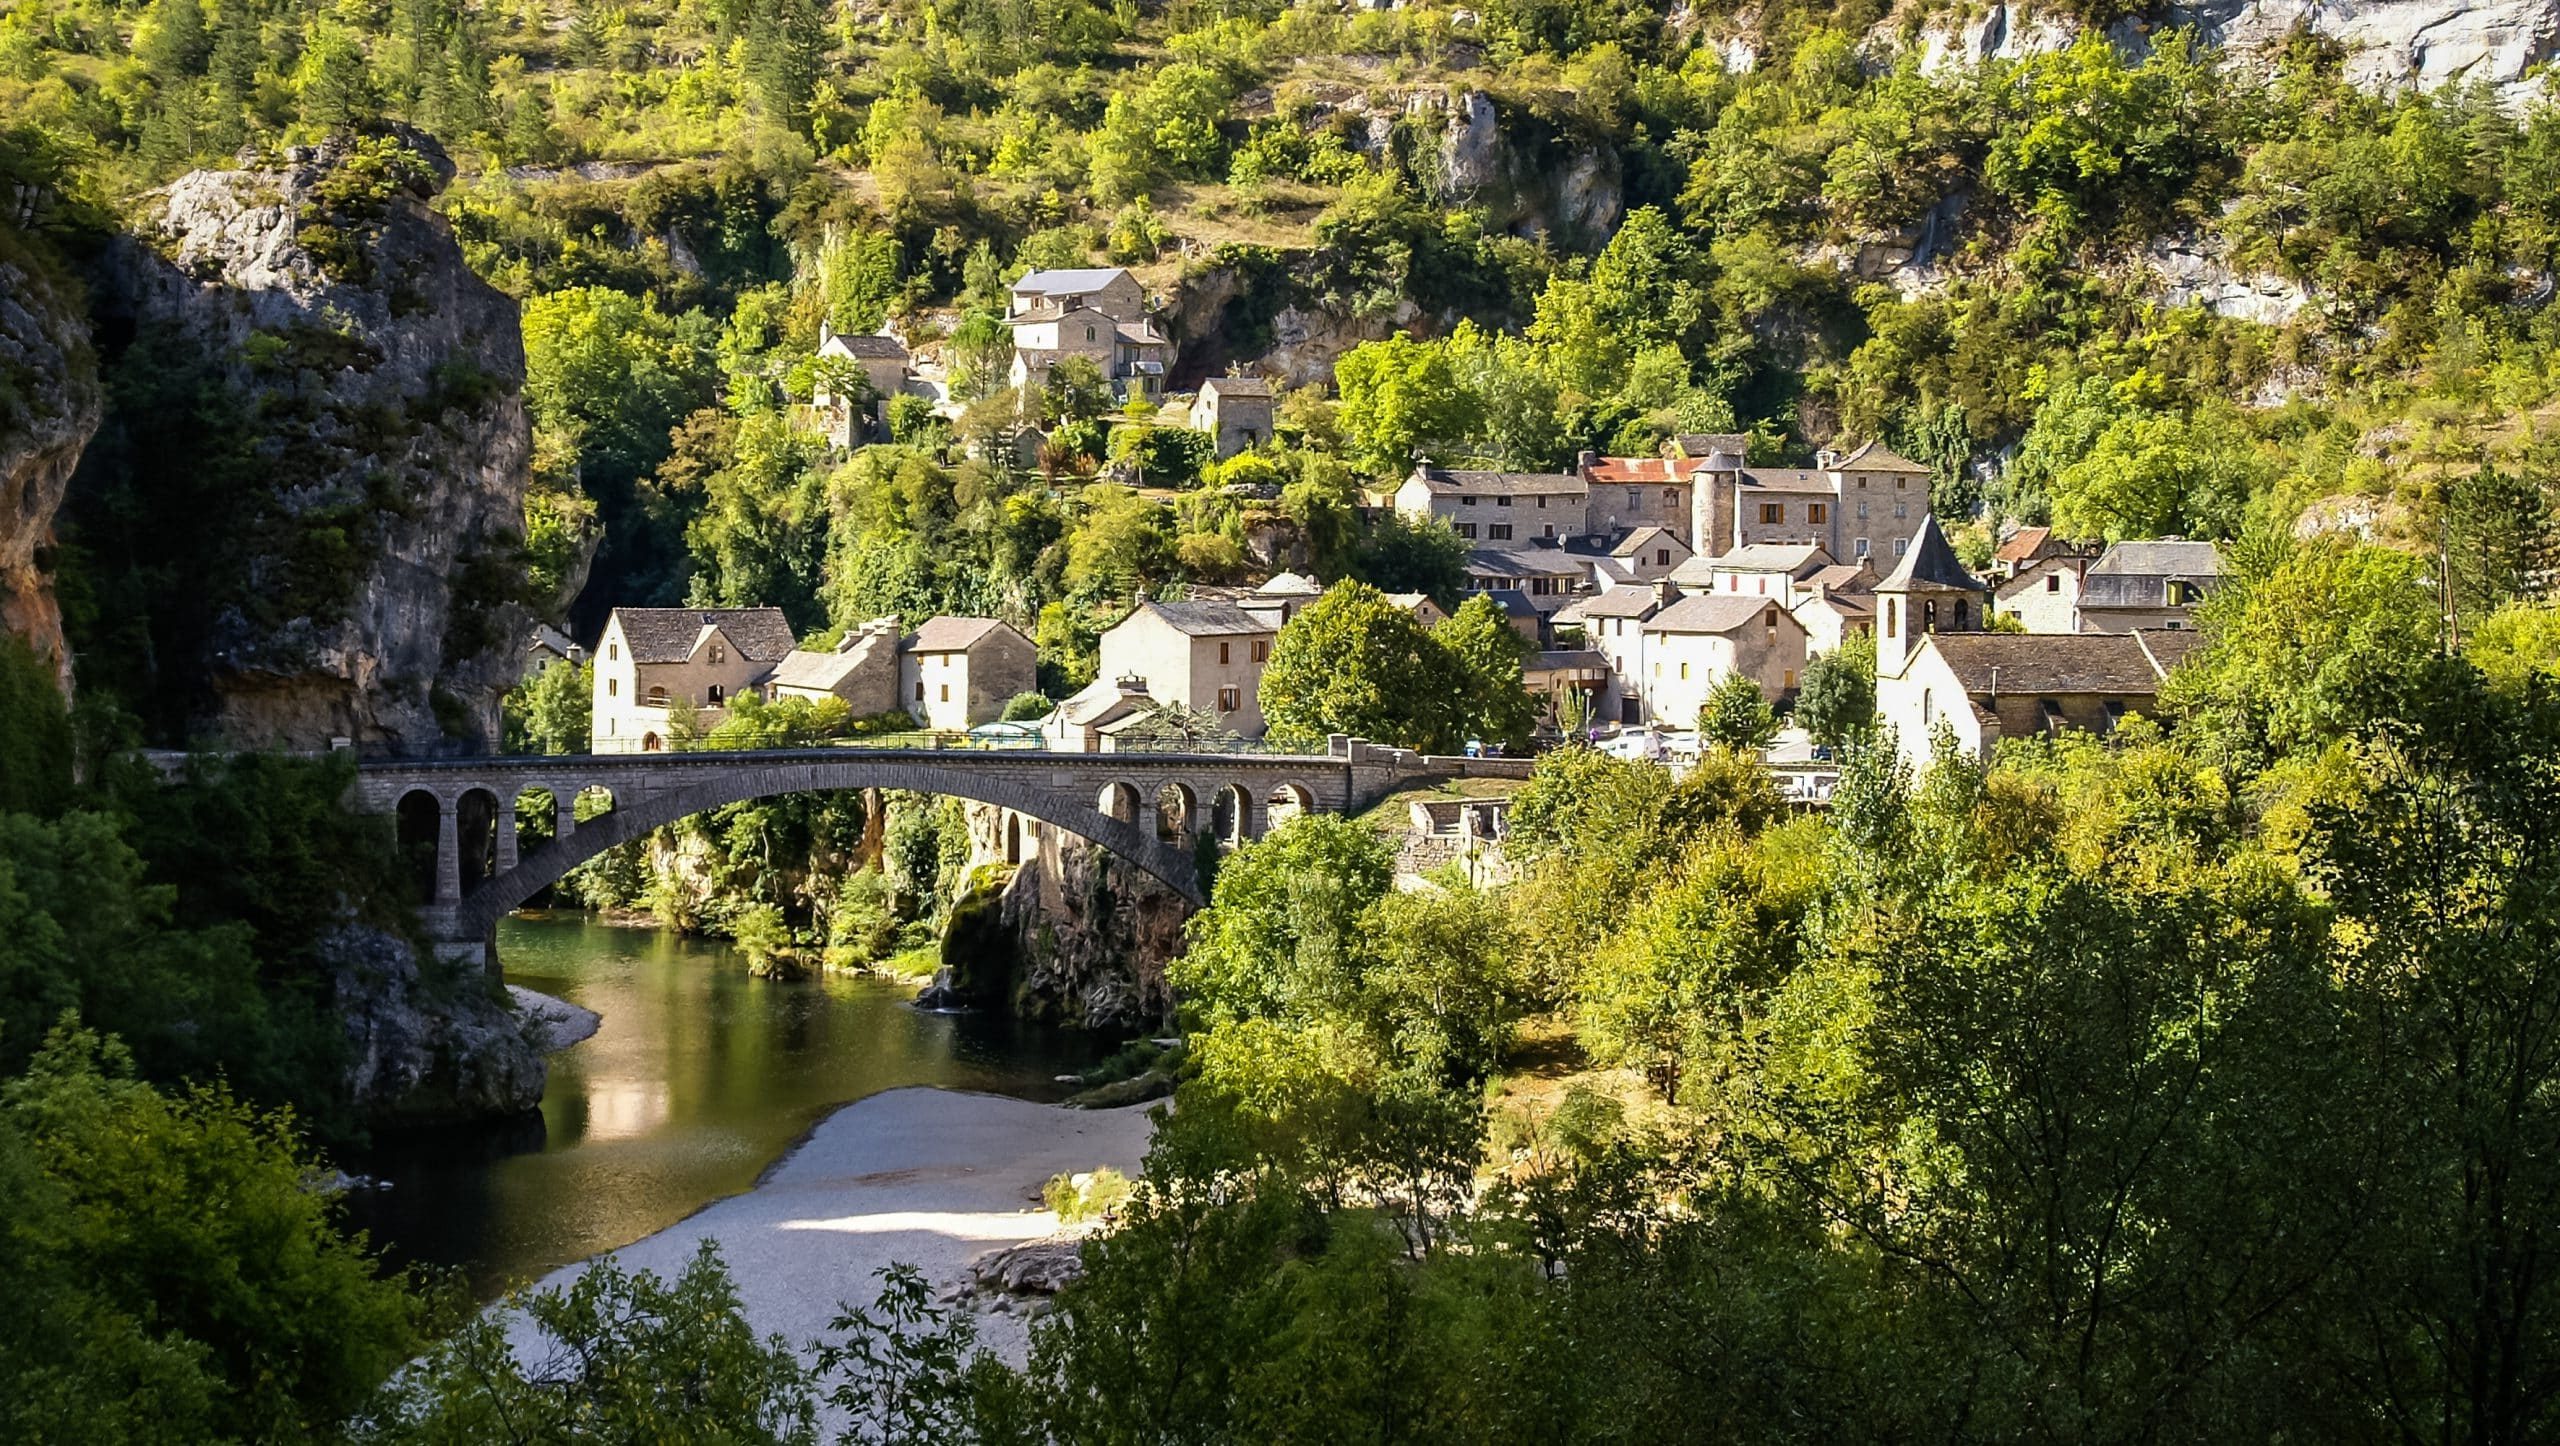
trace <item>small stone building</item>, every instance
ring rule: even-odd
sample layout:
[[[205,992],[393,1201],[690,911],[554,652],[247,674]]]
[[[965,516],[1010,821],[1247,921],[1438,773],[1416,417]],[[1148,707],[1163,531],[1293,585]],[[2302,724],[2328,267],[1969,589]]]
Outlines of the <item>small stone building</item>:
[[[1639,680],[1648,720],[1679,728],[1693,727],[1710,690],[1736,673],[1752,678],[1771,702],[1781,701],[1795,693],[1806,656],[1807,631],[1777,598],[1704,594],[1681,598],[1643,622],[1644,670]]]
[[[1010,698],[1037,688],[1037,657],[1034,643],[998,618],[947,616],[930,619],[904,640],[899,671],[901,697],[908,711],[929,729],[960,731],[997,719]]]
[[[1257,694],[1279,629],[1275,621],[1229,602],[1141,602],[1129,616],[1101,635],[1099,677],[1144,693],[1158,705],[1180,703],[1214,718],[1220,726],[1246,738],[1260,737],[1266,729]]]
[[[793,648],[790,626],[779,608],[621,608],[610,614],[596,650],[591,714],[593,751],[603,753],[659,751],[669,746],[670,715],[688,706],[706,730],[725,718],[729,701],[741,691],[755,691]]]
[[[1274,394],[1270,383],[1259,377],[1232,376],[1213,378],[1202,384],[1189,408],[1189,427],[1210,434],[1215,440],[1215,455],[1222,459],[1263,446],[1273,435]]]

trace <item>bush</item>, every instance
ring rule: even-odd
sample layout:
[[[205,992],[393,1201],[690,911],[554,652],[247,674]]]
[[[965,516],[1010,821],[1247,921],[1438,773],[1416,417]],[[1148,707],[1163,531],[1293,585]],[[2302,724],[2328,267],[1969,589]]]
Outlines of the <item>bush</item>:
[[[1125,1208],[1133,1192],[1132,1182],[1120,1172],[1107,1166],[1089,1172],[1054,1175],[1044,1187],[1042,1198],[1047,1208],[1058,1215],[1062,1224],[1072,1225],[1113,1215]]]

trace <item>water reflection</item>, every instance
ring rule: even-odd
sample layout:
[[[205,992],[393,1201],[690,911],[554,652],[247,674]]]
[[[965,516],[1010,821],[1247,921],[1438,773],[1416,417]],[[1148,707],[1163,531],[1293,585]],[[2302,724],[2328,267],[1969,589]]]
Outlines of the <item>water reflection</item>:
[[[843,1103],[904,1085],[928,1084],[1054,1099],[1053,1075],[1099,1058],[1113,1042],[984,1016],[927,1014],[909,1007],[907,988],[873,980],[770,981],[753,978],[730,949],[657,931],[606,927],[577,916],[511,919],[501,925],[500,948],[510,981],[578,1002],[603,1016],[596,1037],[555,1056],[540,1116],[497,1129],[438,1133],[387,1144],[354,1167],[387,1179],[390,1188],[353,1197],[353,1214],[400,1258],[462,1267],[482,1295],[659,1230],[716,1199],[745,1189],[816,1121]]]

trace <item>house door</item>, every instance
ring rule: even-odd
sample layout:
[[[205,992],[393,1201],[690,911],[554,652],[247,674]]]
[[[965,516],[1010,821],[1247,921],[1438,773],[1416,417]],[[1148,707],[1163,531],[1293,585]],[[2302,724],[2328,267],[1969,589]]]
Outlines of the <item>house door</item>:
[[[1633,696],[1628,696],[1621,699],[1621,724],[1632,725],[1641,722],[1641,700]]]

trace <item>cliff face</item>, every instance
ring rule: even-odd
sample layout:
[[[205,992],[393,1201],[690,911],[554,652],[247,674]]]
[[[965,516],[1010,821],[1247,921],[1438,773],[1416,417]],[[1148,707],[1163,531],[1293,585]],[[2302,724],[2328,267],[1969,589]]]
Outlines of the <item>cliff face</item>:
[[[25,639],[54,664],[67,689],[71,665],[51,581],[53,524],[77,462],[101,423],[103,397],[79,287],[15,234],[0,229],[0,627]]]
[[[1192,909],[1180,895],[1080,838],[1044,827],[1037,851],[1012,872],[985,919],[974,919],[967,932],[970,952],[1004,956],[956,960],[945,984],[984,1007],[1007,1008],[1022,1016],[1084,1027],[1118,1029],[1157,1027],[1171,1011],[1172,993],[1164,969],[1183,949],[1183,927]],[[973,876],[979,865],[1003,860],[1002,810],[970,804]]]
[[[335,141],[244,170],[192,172],[157,195],[135,232],[109,249],[99,308],[115,330],[134,339],[120,375],[138,401],[175,373],[197,377],[237,426],[207,452],[215,516],[150,519],[207,530],[188,565],[204,568],[199,620],[175,615],[187,600],[155,598],[156,688],[186,697],[184,727],[238,746],[322,747],[339,736],[391,752],[424,753],[450,737],[491,739],[525,619],[521,527],[530,446],[516,305],[469,272],[446,224],[426,204],[452,170],[429,140],[405,136]],[[148,457],[164,418],[138,405],[120,419],[128,457]],[[150,511],[166,483],[128,461],[127,511]]]
[[[425,966],[410,942],[376,930],[349,927],[323,942],[322,958],[349,1049],[344,1086],[354,1110],[375,1125],[437,1124],[520,1114],[538,1107],[547,1079],[547,1064],[534,1030],[484,989],[476,973],[452,978],[438,965]]]

